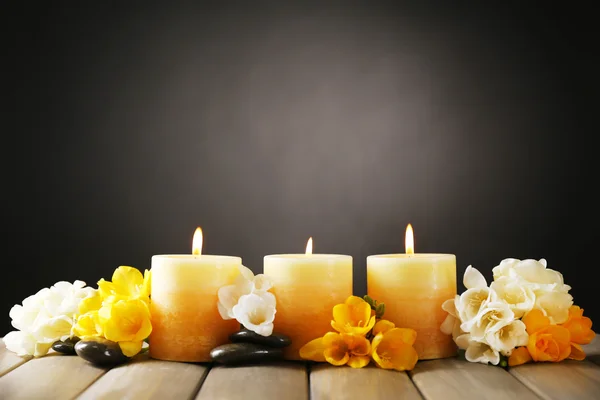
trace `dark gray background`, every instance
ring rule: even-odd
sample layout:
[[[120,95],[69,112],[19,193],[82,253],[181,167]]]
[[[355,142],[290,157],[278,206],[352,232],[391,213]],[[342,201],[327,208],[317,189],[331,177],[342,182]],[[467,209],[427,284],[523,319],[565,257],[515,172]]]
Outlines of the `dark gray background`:
[[[593,275],[598,268],[595,148],[589,142],[597,130],[598,63],[590,10],[502,5],[477,7],[445,2],[409,7],[400,3],[364,1],[296,5],[254,2],[167,8],[132,2],[126,8],[95,2],[75,6],[26,3],[21,10],[12,5],[3,10],[4,107],[2,121],[2,282],[0,309],[2,333],[9,331],[9,307],[55,281],[82,279],[92,286],[122,264],[148,269],[152,254],[190,253],[193,230],[200,225],[205,233],[204,253],[242,256],[245,264],[260,273],[264,254],[303,252],[308,236],[314,236],[315,252],[351,254],[354,258],[355,293],[364,294],[367,255],[403,251],[406,224],[414,224],[416,251],[456,253],[459,283],[466,266],[473,265],[491,279],[491,269],[505,257],[547,259],[549,267],[562,272],[577,302],[596,320],[600,317]]]

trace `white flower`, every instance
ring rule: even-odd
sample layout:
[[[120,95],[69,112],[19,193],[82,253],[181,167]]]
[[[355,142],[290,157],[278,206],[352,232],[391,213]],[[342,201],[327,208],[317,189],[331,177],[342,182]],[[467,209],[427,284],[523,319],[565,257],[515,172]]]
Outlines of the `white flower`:
[[[570,294],[562,292],[548,292],[538,296],[536,300],[535,308],[542,310],[544,314],[549,318],[551,324],[561,324],[567,321],[569,314],[569,309],[573,304],[573,298]]]
[[[483,340],[479,341],[473,339],[469,334],[465,334],[458,337],[456,341],[457,344],[461,349],[466,350],[465,357],[469,362],[477,362],[486,364],[490,363],[496,366],[500,361],[500,356],[498,351],[494,349],[487,343]]]
[[[520,279],[512,276],[502,275],[497,278],[491,283],[490,287],[497,295],[499,299],[506,301],[511,309],[514,313],[516,318],[520,318],[528,312],[534,307],[536,301],[536,297],[532,289]]]
[[[474,322],[471,326],[470,333],[473,340],[482,341],[488,333],[496,331],[515,320],[513,312],[505,301],[499,300],[486,303],[485,305],[474,319]],[[464,327],[463,330],[467,331]]]
[[[95,294],[95,289],[86,286],[85,282],[76,280],[73,284],[66,282],[58,282],[50,288],[44,288],[34,295],[30,296],[23,300],[22,305],[14,305],[9,312],[11,323],[17,330],[9,333],[3,338],[7,348],[21,356],[32,355],[36,357],[45,355],[55,341],[63,340],[70,336],[71,330],[78,311],[79,303],[84,299]]]
[[[488,343],[491,348],[501,353],[502,355],[509,356],[516,347],[527,345],[529,336],[526,330],[526,326],[522,321],[517,319],[503,326],[497,330],[488,332],[485,337],[485,343]]]
[[[250,269],[242,265],[238,266],[240,274],[236,278],[233,284],[221,287],[218,291],[218,310],[222,318],[226,320],[235,319],[233,308],[242,296],[253,293],[261,293],[266,292],[273,286],[268,278],[263,274],[254,275]]]
[[[572,288],[564,284],[564,280],[561,273],[553,269],[547,268],[547,262],[545,259],[535,260],[531,259],[521,260],[509,258],[504,260],[492,270],[495,280],[502,276],[507,276],[520,279],[532,289],[536,295],[548,292],[567,292]]]
[[[33,335],[22,331],[10,331],[3,339],[7,349],[15,353],[19,356],[28,356],[32,355],[36,357],[47,354],[53,343],[38,343]]]
[[[272,293],[263,291],[248,294],[241,296],[238,302],[233,308],[233,313],[235,317],[245,328],[263,336],[271,336],[274,327],[273,323],[276,311],[276,301],[275,297]]]
[[[547,263],[545,259],[541,259],[538,261],[532,259],[520,260],[511,258],[503,260],[498,266],[494,267],[493,272],[495,280],[499,280],[503,277],[508,277],[515,282],[531,291],[535,295],[534,307],[543,311],[544,315],[548,316],[552,324],[559,324],[565,322],[568,317],[568,309],[573,303],[573,297],[568,293],[571,287],[565,284],[561,273],[547,267]]]
[[[457,294],[455,298],[446,300],[442,305],[442,309],[449,313],[440,328],[443,333],[448,335],[452,335],[452,339],[456,340],[456,338],[464,333],[460,328],[461,322],[457,312],[455,304],[459,296]]]
[[[463,277],[463,284],[468,289],[455,299],[455,304],[456,312],[461,322],[461,329],[466,332],[470,331],[472,326],[475,322],[475,319],[481,310],[488,302],[496,300],[497,297],[494,291],[489,288],[485,279],[479,271],[471,266],[468,266]]]
[[[500,264],[493,268],[492,271],[493,275],[493,279],[495,280],[503,276],[512,277],[516,277],[516,273],[514,270],[514,266],[521,261],[513,258],[506,258],[500,262]]]
[[[266,275],[262,274],[254,275],[250,269],[242,265],[239,266],[240,273],[233,284],[221,287],[218,291],[218,311],[223,319],[235,319],[247,329],[264,336],[270,336],[273,330],[273,324],[275,312],[276,299],[274,295],[267,291],[272,288],[272,284]]]

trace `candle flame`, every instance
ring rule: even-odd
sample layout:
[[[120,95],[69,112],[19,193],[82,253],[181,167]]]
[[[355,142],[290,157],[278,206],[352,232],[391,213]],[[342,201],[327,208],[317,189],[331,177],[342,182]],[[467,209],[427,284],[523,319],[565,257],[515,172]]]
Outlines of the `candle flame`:
[[[203,236],[202,231],[200,227],[197,227],[193,236],[192,247],[192,254],[195,255],[200,255],[202,250],[203,240]]]
[[[312,254],[313,248],[313,240],[311,236],[308,240],[306,248],[306,254]]]
[[[410,223],[407,226],[406,230],[405,241],[405,248],[406,254],[414,254],[414,238],[413,229]]]

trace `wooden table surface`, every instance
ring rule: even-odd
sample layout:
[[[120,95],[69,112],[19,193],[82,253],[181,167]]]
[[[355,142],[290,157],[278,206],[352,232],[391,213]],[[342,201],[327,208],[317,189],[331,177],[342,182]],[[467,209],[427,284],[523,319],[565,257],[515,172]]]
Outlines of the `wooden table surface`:
[[[556,364],[539,363],[522,365],[507,371],[501,368],[452,359],[420,361],[410,373],[384,370],[371,366],[362,369],[296,362],[284,362],[265,365],[230,367],[202,364],[168,362],[149,359],[147,355],[139,355],[129,363],[110,369],[97,368],[79,357],[53,354],[37,359],[24,359],[5,349],[4,343],[0,340],[0,399],[234,399],[287,400],[356,399],[365,400],[388,399],[511,399],[515,400],[542,399],[600,399],[600,340],[596,339],[589,345],[585,346],[588,357],[583,361],[567,361]]]

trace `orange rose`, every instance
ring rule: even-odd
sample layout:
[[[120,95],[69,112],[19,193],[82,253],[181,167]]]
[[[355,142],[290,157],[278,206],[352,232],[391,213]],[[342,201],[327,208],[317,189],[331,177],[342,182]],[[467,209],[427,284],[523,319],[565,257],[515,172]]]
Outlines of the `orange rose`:
[[[526,326],[529,337],[527,348],[533,361],[542,362],[558,362],[567,358],[571,352],[571,336],[569,330],[562,326],[550,324],[550,320],[545,316],[541,310],[533,309],[522,319]]]
[[[569,315],[568,320],[561,325],[568,330],[569,330],[571,339],[571,353],[569,358],[577,360],[583,360],[585,357],[585,353],[580,345],[589,344],[595,336],[595,332],[591,330],[592,324],[591,319],[583,316],[583,309],[577,306],[571,306],[569,310]]]

